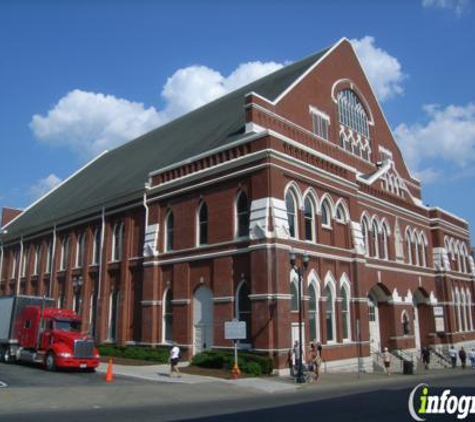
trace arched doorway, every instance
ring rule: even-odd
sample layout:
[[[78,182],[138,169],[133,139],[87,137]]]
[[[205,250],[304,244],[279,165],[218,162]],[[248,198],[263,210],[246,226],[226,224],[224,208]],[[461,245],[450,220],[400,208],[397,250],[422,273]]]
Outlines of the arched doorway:
[[[368,292],[368,308],[369,330],[370,349],[372,353],[381,351],[383,347],[387,347],[389,339],[386,332],[386,337],[382,339],[381,330],[381,321],[388,317],[389,309],[389,305],[388,301],[390,297],[390,294],[387,288],[381,284],[377,284]]]
[[[213,345],[214,326],[213,311],[213,295],[211,290],[205,286],[200,286],[195,292],[193,300],[193,324],[194,328],[193,333],[193,338],[194,354],[200,353],[204,350],[210,349]]]
[[[414,325],[414,336],[416,349],[419,350],[424,346],[428,346],[428,337],[423,333],[433,332],[430,326],[433,320],[432,315],[432,308],[430,305],[429,296],[426,291],[419,287],[413,294]]]

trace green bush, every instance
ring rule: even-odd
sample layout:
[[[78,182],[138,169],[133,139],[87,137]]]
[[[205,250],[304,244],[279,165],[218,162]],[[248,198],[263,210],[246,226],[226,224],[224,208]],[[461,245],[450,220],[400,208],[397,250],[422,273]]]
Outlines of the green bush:
[[[244,373],[256,376],[264,374],[267,375],[271,374],[274,368],[273,360],[269,357],[248,352],[240,352],[238,358],[238,363],[240,370]],[[232,352],[224,351],[206,351],[196,355],[192,358],[191,363],[194,366],[217,369],[224,369],[231,370],[234,365],[234,355]]]
[[[98,347],[100,355],[103,356],[117,357],[130,359],[150,361],[160,363],[167,363],[169,358],[169,347],[160,347],[156,348],[139,346],[125,346],[125,347],[113,345],[100,345]]]

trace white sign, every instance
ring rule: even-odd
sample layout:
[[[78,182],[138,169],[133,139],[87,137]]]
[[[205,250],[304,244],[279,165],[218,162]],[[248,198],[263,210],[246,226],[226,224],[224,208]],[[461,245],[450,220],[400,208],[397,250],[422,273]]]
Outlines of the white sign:
[[[442,306],[434,306],[433,308],[433,312],[435,317],[443,317],[444,315],[444,310]]]
[[[436,317],[435,320],[435,328],[436,332],[443,332],[445,331],[445,327],[444,318],[442,317]]]
[[[239,340],[246,339],[246,322],[244,321],[233,320],[225,322],[225,339],[230,340]]]

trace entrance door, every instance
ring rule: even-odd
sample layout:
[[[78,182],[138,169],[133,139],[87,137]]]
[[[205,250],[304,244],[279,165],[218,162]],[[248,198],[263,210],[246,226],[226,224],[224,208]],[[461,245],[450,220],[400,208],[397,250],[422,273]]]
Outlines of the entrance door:
[[[418,307],[414,305],[414,334],[416,349],[419,350],[421,349],[421,341],[419,325],[419,316]]]
[[[369,324],[370,346],[371,352],[381,352],[380,328],[379,325],[379,312],[377,302],[370,298],[368,300]]]
[[[213,299],[211,290],[204,286],[202,286],[195,291],[193,302],[193,309],[194,341],[193,340],[194,348],[194,354],[200,353],[204,350],[210,349],[213,345],[214,324],[213,323]]]

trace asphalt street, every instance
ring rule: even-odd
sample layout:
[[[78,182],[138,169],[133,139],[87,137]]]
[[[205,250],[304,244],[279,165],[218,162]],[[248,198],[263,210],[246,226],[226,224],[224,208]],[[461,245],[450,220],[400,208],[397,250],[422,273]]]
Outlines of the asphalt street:
[[[102,374],[66,373],[47,373],[38,367],[0,365],[0,379],[9,385],[0,389],[0,421],[5,422],[44,422],[65,419],[69,422],[126,422],[171,421],[175,420],[198,421],[281,421],[292,422],[296,420],[349,421],[409,421],[408,399],[411,389],[420,382],[420,378],[402,377],[395,379],[380,379],[377,384],[365,382],[327,389],[317,385],[308,385],[300,390],[289,393],[273,394],[246,391],[219,382],[193,386],[177,385],[167,385],[117,377],[112,385],[105,385]],[[426,381],[431,387],[450,387],[454,392],[475,395],[474,372],[468,371],[455,373],[448,372],[444,377],[432,377]],[[21,401],[27,394],[39,401],[28,409],[25,401],[19,405],[25,406],[25,411],[10,412],[8,404],[12,396]],[[40,407],[42,395],[47,396],[53,394],[60,396],[59,405],[54,408]],[[458,420],[445,416],[431,416],[430,420]],[[67,402],[78,401],[76,408],[67,408]],[[107,400],[99,400],[103,395]],[[49,401],[54,402],[51,397],[47,397]]]

